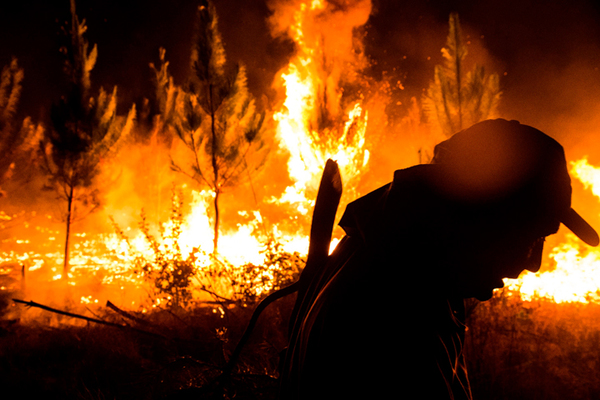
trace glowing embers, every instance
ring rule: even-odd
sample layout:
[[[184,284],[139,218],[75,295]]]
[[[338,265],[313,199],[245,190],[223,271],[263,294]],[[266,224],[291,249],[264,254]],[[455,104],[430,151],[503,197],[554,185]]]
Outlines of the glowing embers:
[[[212,254],[212,226],[206,213],[212,199],[208,192],[192,192],[191,210],[184,216],[178,212],[158,228],[148,227],[148,231],[130,226],[111,234],[90,233],[77,235],[73,244],[70,270],[67,278],[62,276],[63,255],[61,251],[48,251],[43,254],[18,250],[26,244],[19,240],[13,240],[16,250],[2,254],[0,276],[0,290],[18,292],[17,298],[32,298],[41,303],[50,304],[75,302],[85,306],[104,306],[108,300],[124,309],[146,310],[151,308],[171,306],[174,301],[181,301],[182,289],[189,295],[187,302],[214,300],[213,295],[222,300],[226,299],[235,300],[256,298],[296,278],[304,262],[302,258],[308,247],[308,238],[301,234],[294,235],[282,233],[276,224],[266,228],[258,211],[240,213],[247,222],[238,224],[235,228],[222,232],[222,247],[217,257]],[[173,286],[183,272],[189,272],[189,284]]]

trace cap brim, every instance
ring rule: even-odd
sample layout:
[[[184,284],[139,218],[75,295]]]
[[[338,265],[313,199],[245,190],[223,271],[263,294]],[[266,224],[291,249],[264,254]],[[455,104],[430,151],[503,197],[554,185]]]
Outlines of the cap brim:
[[[591,246],[596,246],[600,243],[600,239],[597,232],[573,209],[571,207],[561,218],[561,222],[573,232],[577,236],[586,243]]]

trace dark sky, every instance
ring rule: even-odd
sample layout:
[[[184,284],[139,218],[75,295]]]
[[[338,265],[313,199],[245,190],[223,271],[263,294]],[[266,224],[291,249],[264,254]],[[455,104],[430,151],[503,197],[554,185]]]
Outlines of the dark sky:
[[[435,0],[374,0],[373,13],[366,27],[366,50],[376,65],[369,72],[377,76],[384,70],[397,75],[402,80],[407,96],[420,93],[432,76],[434,64],[441,62],[440,48],[445,44],[448,16],[451,11],[458,11],[464,31],[472,41],[472,58],[501,75],[503,91],[502,116],[518,119],[544,129],[565,125],[572,128],[574,118],[580,118],[581,129],[588,131],[594,120],[600,99],[600,12],[592,0],[558,0],[542,2],[534,0],[449,1]],[[87,20],[89,42],[98,44],[99,58],[91,77],[95,85],[107,88],[117,84],[122,101],[128,104],[150,94],[150,62],[157,62],[159,46],[165,47],[174,77],[180,80],[186,75],[197,2],[192,0],[167,0],[153,1],[131,0],[81,0],[77,2],[78,16]],[[26,72],[20,111],[40,119],[62,91],[61,60],[58,51],[58,36],[61,23],[69,18],[69,0],[23,0],[0,6],[0,65],[6,65],[14,55]],[[250,88],[257,94],[268,92],[275,74],[286,62],[291,50],[289,43],[270,37],[266,20],[270,12],[265,0],[216,0],[221,29],[229,58],[247,64]]]
[[[78,0],[77,10],[80,20],[85,18],[88,29],[86,36],[89,42],[98,46],[98,59],[91,76],[93,84],[107,88],[118,85],[120,98],[129,103],[149,94],[151,77],[150,62],[158,63],[159,47],[166,48],[171,71],[176,79],[182,80],[187,72],[197,1],[191,0],[166,0],[154,1],[132,0],[119,1],[109,0]],[[37,115],[61,94],[64,79],[62,73],[62,60],[58,50],[60,42],[60,28],[69,18],[69,0],[24,0],[7,7],[4,2],[0,9],[0,65],[7,65],[15,55],[26,72],[21,105],[29,115]],[[256,90],[271,85],[266,80],[282,67],[285,56],[290,52],[290,45],[279,46],[279,41],[271,40],[266,23],[268,9],[264,1],[218,1],[220,25],[229,57],[233,59],[243,58],[251,76],[250,85]]]

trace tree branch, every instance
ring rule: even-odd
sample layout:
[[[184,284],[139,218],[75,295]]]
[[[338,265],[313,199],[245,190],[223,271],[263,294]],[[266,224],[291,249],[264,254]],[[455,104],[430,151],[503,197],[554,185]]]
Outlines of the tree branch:
[[[159,337],[165,339],[169,339],[164,336],[160,334],[155,333],[146,331],[126,325],[114,323],[73,313],[52,308],[48,306],[38,303],[31,301],[26,301],[18,299],[11,299],[16,303],[23,304],[28,307],[34,307],[38,308],[61,315],[63,315],[74,318],[86,320],[87,321],[114,327],[122,329],[131,330],[140,333],[156,337]]]

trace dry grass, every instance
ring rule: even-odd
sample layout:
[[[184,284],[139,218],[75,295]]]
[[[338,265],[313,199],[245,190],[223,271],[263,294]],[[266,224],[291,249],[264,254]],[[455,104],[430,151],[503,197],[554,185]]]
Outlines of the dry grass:
[[[259,320],[256,331],[241,356],[237,367],[229,379],[217,379],[251,315],[251,308],[232,308],[222,316],[206,306],[184,312],[157,312],[144,317],[150,325],[137,327],[159,335],[149,335],[129,330],[94,324],[79,326],[68,325],[66,319],[55,321],[54,326],[3,320],[0,341],[0,382],[4,395],[15,393],[14,398],[77,399],[153,399],[198,398],[275,399],[277,391],[276,377],[279,352],[285,344],[284,327],[285,311],[291,307],[290,298],[270,307]],[[107,312],[102,318],[118,320],[116,316]]]
[[[75,326],[66,324],[67,320],[53,319],[52,325],[2,320],[0,328],[0,384],[6,399],[9,393],[17,393],[13,398],[78,399],[177,399],[189,398],[250,399],[275,399],[277,391],[277,368],[280,352],[285,345],[285,326],[294,298],[288,298],[271,305],[260,319],[254,334],[242,354],[237,368],[229,380],[219,380],[220,373],[251,315],[251,308],[231,308],[222,316],[211,308],[202,307],[182,312],[157,312],[144,317],[150,325],[136,326],[162,336],[154,336],[93,324]],[[475,400],[509,400],[593,399],[600,398],[600,304],[559,304],[546,300],[526,302],[502,292],[486,303],[469,302],[466,354]],[[105,311],[102,318],[123,322],[116,314]]]
[[[558,304],[548,300],[539,299],[531,302],[525,302],[507,292],[500,292],[490,301],[483,303],[470,303],[471,309],[469,314],[466,351],[471,382],[475,399],[482,400],[518,399],[537,400],[564,399],[600,399],[600,304],[565,303]]]

